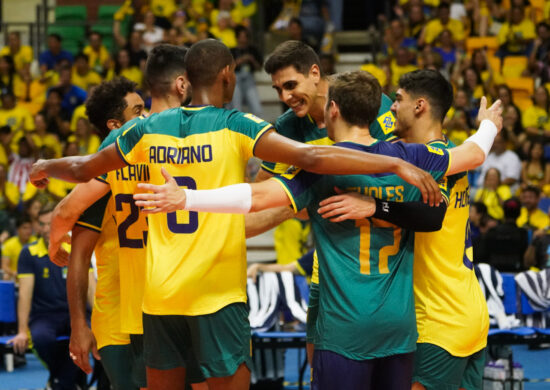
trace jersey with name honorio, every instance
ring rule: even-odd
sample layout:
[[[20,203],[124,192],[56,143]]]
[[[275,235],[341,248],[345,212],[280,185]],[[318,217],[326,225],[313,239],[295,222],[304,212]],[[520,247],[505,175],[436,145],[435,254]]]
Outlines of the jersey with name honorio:
[[[400,202],[421,200],[420,191],[393,174],[326,176],[313,174],[297,169],[292,169],[276,178],[282,185],[296,211],[307,206],[312,223],[319,261],[319,314],[316,324],[317,330],[316,349],[330,350],[351,359],[358,360],[377,358],[414,351],[417,338],[413,292],[413,263],[414,233],[377,219],[349,220],[339,223],[334,223],[322,218],[317,212],[319,202],[335,194],[334,187],[376,197],[380,199]],[[337,146],[401,158],[431,173],[436,180],[443,179],[449,167],[449,155],[447,151],[418,144],[391,143],[379,141],[368,146],[345,142]]]
[[[149,215],[149,237],[143,312],[154,315],[199,315],[213,313],[233,302],[246,302],[246,251],[243,215],[189,212],[183,210],[172,213]],[[165,184],[160,167],[165,167],[181,187],[192,189],[211,189],[244,182],[246,165],[253,152],[257,140],[271,128],[270,124],[250,114],[208,106],[170,109],[158,114],[154,114],[123,133],[117,140],[118,149],[122,157],[130,164],[147,163],[149,170],[150,182],[154,184]]]
[[[95,296],[91,320],[91,327],[97,342],[97,349],[110,345],[125,345],[130,343],[129,334],[121,332],[120,282],[119,265],[119,250],[116,223],[114,219],[114,206],[113,199],[110,192],[89,207],[80,217],[76,224],[82,227],[95,231],[100,235],[96,244],[95,249],[97,272],[97,282],[95,290]]]
[[[471,355],[486,346],[489,323],[489,317],[485,298],[475,275],[472,262],[473,253],[469,221],[469,185],[466,172],[449,177],[449,201],[441,230],[428,233],[416,233],[415,239],[414,283],[416,314],[419,337],[418,342],[435,344],[455,356],[463,357]],[[431,146],[446,149],[453,147],[452,142],[437,141],[429,144]]]
[[[148,227],[146,217],[134,203],[133,194],[138,191],[137,183],[149,181],[149,170],[146,164],[134,164],[108,173],[97,179],[110,185],[113,202],[113,214],[117,225],[115,234],[118,240],[118,246],[120,281],[120,329],[123,333],[134,334],[143,334],[142,317],[142,305],[144,288],[147,251],[146,247]],[[100,150],[114,143],[119,136],[146,118],[142,116],[129,121],[121,128],[111,131],[100,147]]]

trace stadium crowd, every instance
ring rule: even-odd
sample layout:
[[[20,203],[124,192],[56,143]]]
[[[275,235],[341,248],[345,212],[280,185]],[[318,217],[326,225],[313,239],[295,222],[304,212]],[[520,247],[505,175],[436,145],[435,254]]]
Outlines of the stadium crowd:
[[[471,0],[449,4],[438,0],[407,0],[398,2],[389,14],[381,13],[370,27],[377,32],[379,50],[360,67],[377,78],[384,92],[394,100],[401,76],[418,69],[437,70],[453,85],[454,101],[443,122],[443,133],[456,145],[460,145],[476,131],[478,110],[483,96],[491,103],[500,99],[503,107],[503,128],[484,164],[477,170],[469,173],[470,187],[470,226],[474,262],[487,262],[501,272],[518,272],[533,268],[550,268],[550,218],[548,214],[550,187],[550,2],[534,0]],[[40,189],[29,183],[29,173],[36,160],[93,154],[99,150],[102,139],[87,117],[85,101],[101,82],[123,77],[133,82],[147,109],[151,108],[151,87],[144,81],[147,57],[156,46],[164,43],[188,47],[207,38],[217,39],[229,48],[236,62],[236,88],[231,107],[260,116],[263,110],[253,73],[263,71],[265,54],[252,44],[257,3],[243,0],[165,1],[146,2],[126,1],[113,18],[113,47],[104,46],[102,33],[90,31],[87,45],[77,52],[65,51],[63,37],[56,33],[48,34],[47,49],[35,57],[32,48],[23,44],[20,31],[10,31],[0,54],[0,238],[3,280],[18,281],[18,261],[38,254],[23,248],[45,234],[44,216],[52,211],[52,206],[68,195],[76,184],[52,178],[44,189]],[[319,52],[324,73],[329,75],[338,70],[338,55],[333,44],[333,34],[342,27],[342,15],[334,11],[334,1],[304,0],[298,5],[292,1],[285,2],[282,12],[268,24],[288,38],[305,42]],[[275,243],[279,263],[292,263],[311,248],[309,223],[294,219],[276,233]],[[122,22],[129,19],[131,26],[125,33]]]

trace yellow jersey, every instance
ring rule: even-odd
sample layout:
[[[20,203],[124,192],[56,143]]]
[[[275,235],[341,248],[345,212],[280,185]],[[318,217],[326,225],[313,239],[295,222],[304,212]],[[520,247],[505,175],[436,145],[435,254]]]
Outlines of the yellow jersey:
[[[115,206],[110,192],[85,211],[76,224],[100,233],[95,249],[97,273],[97,282],[91,320],[91,328],[97,342],[97,349],[110,345],[126,345],[130,343],[129,334],[121,332],[121,316],[119,275],[119,250],[117,236],[117,227],[113,217]]]
[[[521,209],[520,215],[516,221],[517,227],[523,227],[529,229],[547,229],[550,225],[550,220],[549,215],[537,208],[535,211],[530,214],[524,206]]]
[[[8,55],[13,57],[15,68],[18,71],[22,69],[26,65],[32,63],[33,59],[33,51],[31,47],[26,45],[21,45],[19,51],[16,53],[11,53],[10,47],[8,46],[3,47],[0,51],[0,56]]]
[[[414,262],[413,270],[416,318],[419,337],[417,343],[431,343],[443,348],[453,356],[466,357],[486,347],[489,324],[489,317],[486,302],[473,268],[473,252],[469,226],[469,185],[466,173],[447,177],[450,193],[449,202],[441,230],[428,233],[415,233]],[[441,142],[434,142],[429,144],[444,149],[455,145]]]
[[[535,105],[533,105],[528,108],[522,113],[522,126],[525,128],[532,127],[546,130],[550,130],[550,122],[548,112],[544,109]]]
[[[465,39],[465,33],[461,21],[453,19],[449,19],[449,22],[444,26],[439,19],[435,19],[427,23],[425,30],[425,42],[429,44],[433,43],[444,29],[448,29],[452,33],[454,41],[461,41]]]
[[[243,215],[206,213],[179,211],[167,214],[156,214],[148,216],[149,234],[143,312],[154,315],[196,315],[211,314],[232,303],[246,301],[246,251]],[[251,114],[208,106],[169,109],[134,124],[117,139],[118,152],[128,164],[140,164],[147,163],[149,180],[153,184],[164,184],[164,179],[159,169],[164,166],[181,187],[196,189],[211,189],[244,182],[246,166],[258,139],[273,126]]]
[[[7,257],[10,261],[10,268],[13,272],[17,272],[17,265],[20,253],[23,248],[27,243],[21,243],[18,236],[13,236],[5,241],[2,246],[2,257]],[[37,237],[33,236],[32,235],[28,242],[29,243],[36,241]]]

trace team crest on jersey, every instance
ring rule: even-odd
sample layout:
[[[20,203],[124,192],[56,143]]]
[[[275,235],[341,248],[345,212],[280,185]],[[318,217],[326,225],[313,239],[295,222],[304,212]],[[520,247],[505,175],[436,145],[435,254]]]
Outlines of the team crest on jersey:
[[[377,119],[384,133],[384,134],[388,134],[392,132],[394,130],[395,124],[395,119],[393,114],[390,110],[384,114],[378,117]]]
[[[439,155],[444,155],[444,153],[442,149],[430,146],[431,145],[426,145],[427,149],[432,153]]]
[[[258,124],[262,123],[263,121],[264,120],[250,113],[248,113],[244,115],[244,117],[253,121]]]

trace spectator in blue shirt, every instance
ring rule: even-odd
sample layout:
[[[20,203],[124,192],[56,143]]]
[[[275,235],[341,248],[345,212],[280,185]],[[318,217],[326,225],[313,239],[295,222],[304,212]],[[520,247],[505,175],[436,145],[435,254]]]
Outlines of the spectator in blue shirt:
[[[40,69],[42,73],[45,73],[46,71],[54,69],[59,62],[63,60],[67,60],[71,65],[73,62],[73,55],[69,52],[62,49],[62,39],[60,35],[54,33],[49,35],[47,43],[49,49],[44,51],[40,54],[39,59]]]

